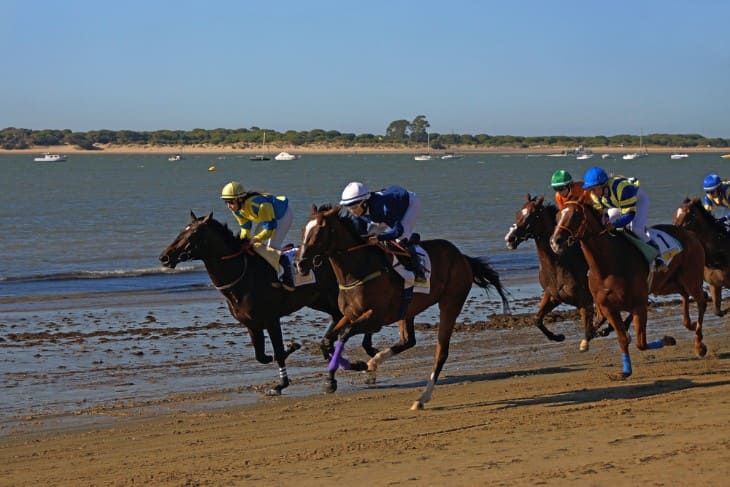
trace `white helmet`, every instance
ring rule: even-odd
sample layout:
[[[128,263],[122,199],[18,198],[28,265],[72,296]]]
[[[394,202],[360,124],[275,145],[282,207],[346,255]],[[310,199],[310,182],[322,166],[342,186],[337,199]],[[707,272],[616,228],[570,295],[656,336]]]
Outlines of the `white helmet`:
[[[342,193],[340,204],[346,206],[350,206],[359,202],[369,199],[370,194],[367,188],[363,183],[357,182],[350,182],[345,188]]]

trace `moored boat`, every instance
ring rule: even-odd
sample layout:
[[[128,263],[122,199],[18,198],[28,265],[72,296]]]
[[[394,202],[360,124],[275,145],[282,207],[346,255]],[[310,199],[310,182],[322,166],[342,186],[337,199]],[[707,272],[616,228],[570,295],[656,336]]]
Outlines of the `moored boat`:
[[[66,155],[48,153],[44,153],[39,157],[34,158],[34,162],[57,162],[66,161]]]

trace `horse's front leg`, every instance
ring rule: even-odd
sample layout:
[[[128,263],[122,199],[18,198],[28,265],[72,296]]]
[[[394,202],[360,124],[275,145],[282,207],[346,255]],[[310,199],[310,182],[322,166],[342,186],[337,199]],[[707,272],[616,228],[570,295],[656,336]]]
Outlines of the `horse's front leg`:
[[[544,325],[543,321],[545,316],[558,306],[561,303],[555,299],[550,297],[546,291],[543,295],[537,311],[534,317],[534,322],[535,324],[549,340],[560,342],[564,341],[565,337],[563,334],[555,334]]]
[[[701,295],[697,295],[695,300],[698,308],[698,322],[692,323],[689,317],[689,297],[685,295],[682,295],[683,312],[686,313],[690,325],[684,324],[688,329],[695,332],[694,347],[698,357],[704,357],[707,352],[707,348],[703,341],[702,324],[704,315],[707,305],[706,298],[702,299],[705,295],[703,290],[700,289]]]
[[[580,342],[579,351],[584,352],[589,350],[589,341],[596,336],[596,334],[593,322],[594,316],[593,305],[580,307],[579,310],[584,330],[584,339]]]
[[[302,347],[298,343],[293,343],[285,350],[283,340],[283,335],[281,330],[280,321],[277,319],[275,323],[271,324],[268,328],[268,332],[274,353],[274,357],[279,367],[279,376],[280,382],[272,389],[265,390],[266,395],[280,395],[282,390],[290,385],[285,363],[287,357],[292,353]]]
[[[632,375],[632,366],[629,354],[628,346],[630,342],[630,338],[627,334],[622,321],[620,311],[608,309],[604,305],[598,308],[600,313],[608,320],[616,334],[619,345],[622,355],[622,373],[620,377],[624,379]]]
[[[259,363],[266,364],[270,363],[273,359],[273,357],[265,353],[265,338],[262,329],[256,328],[251,327],[253,326],[247,326],[252,345],[254,346],[255,356],[256,359]]]
[[[721,308],[722,294],[722,285],[710,285],[710,291],[712,299],[713,305],[713,311],[716,316],[723,316],[724,314]]]
[[[375,372],[381,364],[391,357],[415,346],[416,342],[414,322],[414,317],[403,319],[398,322],[400,335],[399,342],[385,350],[379,352],[367,362],[367,366],[368,372]],[[374,376],[371,376],[370,381],[374,382]]]
[[[335,379],[336,371],[340,368],[347,370],[351,369],[360,370],[365,370],[364,363],[352,364],[343,357],[344,344],[349,337],[353,336],[353,330],[356,326],[369,320],[373,314],[373,310],[369,310],[352,322],[348,317],[344,316],[331,329],[331,334],[342,334],[342,338],[335,343],[328,367],[328,377],[324,386],[324,391],[331,394],[337,390],[337,380]]]
[[[643,351],[649,349],[657,349],[662,348],[666,345],[675,345],[676,341],[672,337],[666,336],[664,338],[655,340],[651,342],[647,342],[646,326],[647,320],[647,307],[643,306],[635,310],[633,314],[633,320],[635,332],[637,337],[636,346],[639,350]]]

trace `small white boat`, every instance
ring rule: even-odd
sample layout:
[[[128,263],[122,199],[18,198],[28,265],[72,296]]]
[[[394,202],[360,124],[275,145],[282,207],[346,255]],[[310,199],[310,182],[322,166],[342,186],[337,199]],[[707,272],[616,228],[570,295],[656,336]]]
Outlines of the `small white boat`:
[[[581,154],[576,157],[577,160],[585,160],[593,158],[593,154],[591,153],[583,153],[585,154]]]
[[[626,154],[622,156],[622,159],[625,160],[632,160],[641,157],[639,153],[629,153],[631,154]]]
[[[719,156],[724,159],[730,159],[730,154],[725,154],[723,155]]]
[[[685,153],[675,153],[670,155],[670,158],[674,160],[682,159],[690,157],[689,156],[689,155]]]
[[[448,153],[444,153],[441,157],[442,160],[450,160],[463,159],[464,156],[461,154],[459,154],[451,152],[446,152]]]
[[[602,159],[613,159],[615,158],[613,154],[607,153],[605,153],[601,155]]]
[[[179,154],[170,155],[172,156],[168,157],[168,161],[172,161],[171,162],[183,160],[183,156],[182,155],[178,153]]]
[[[274,159],[278,161],[288,161],[297,159],[299,157],[286,152],[280,152],[280,153],[276,155]]]
[[[34,158],[34,162],[57,162],[66,161],[66,155],[48,153],[44,153],[42,156]]]
[[[414,156],[414,160],[419,161],[428,161],[433,159],[433,156],[429,154],[421,154]]]

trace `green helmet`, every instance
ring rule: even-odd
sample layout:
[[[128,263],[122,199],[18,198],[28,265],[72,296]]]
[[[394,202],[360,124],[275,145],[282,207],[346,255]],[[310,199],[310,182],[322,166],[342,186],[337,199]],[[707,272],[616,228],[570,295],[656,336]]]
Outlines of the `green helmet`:
[[[240,182],[231,181],[224,186],[221,192],[221,198],[226,200],[234,199],[243,196],[245,192],[244,188]]]
[[[557,171],[552,175],[551,180],[551,184],[552,188],[558,190],[563,188],[569,184],[573,181],[571,174],[567,171],[562,169]]]

